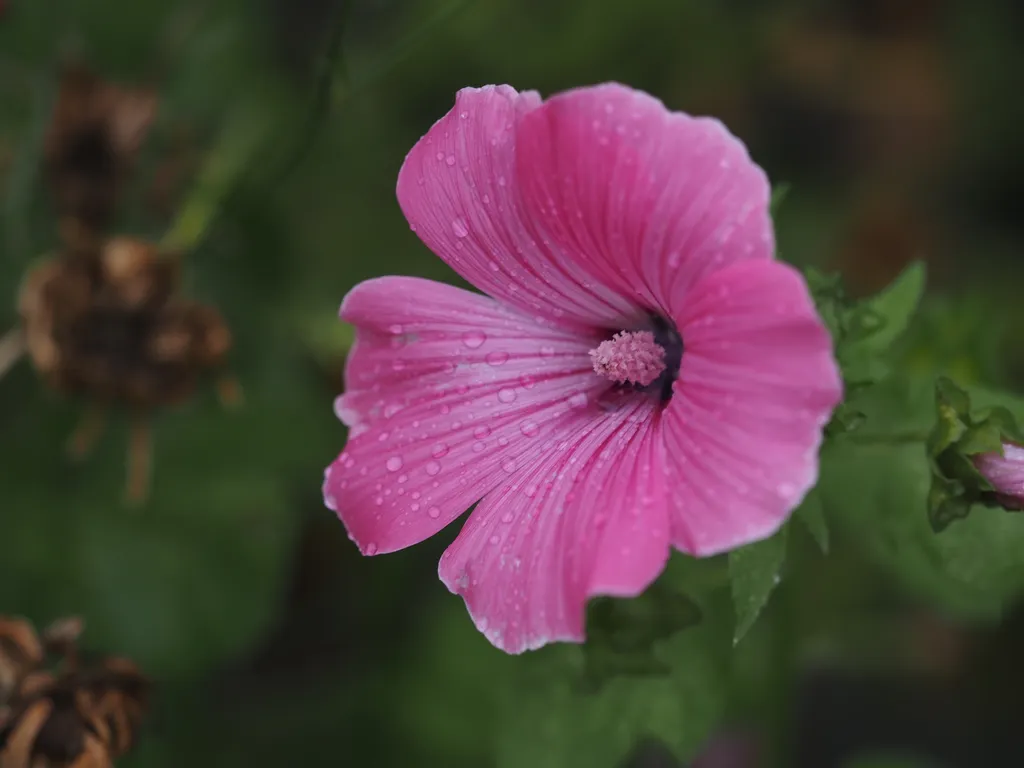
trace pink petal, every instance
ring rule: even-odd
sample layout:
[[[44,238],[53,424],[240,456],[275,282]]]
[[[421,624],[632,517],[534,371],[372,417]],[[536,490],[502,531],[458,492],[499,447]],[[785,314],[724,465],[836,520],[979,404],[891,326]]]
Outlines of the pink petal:
[[[583,412],[573,423],[565,425],[556,445],[538,455],[536,461],[488,495],[472,514],[459,536],[443,556],[438,573],[450,590],[463,596],[476,626],[498,647],[512,654],[534,649],[553,641],[583,641],[586,600],[593,595],[637,596],[661,573],[670,552],[663,448],[658,434],[657,405],[647,398],[625,398],[616,409],[601,413]]]
[[[357,326],[357,338],[346,367],[346,392],[337,402],[337,413],[351,429],[346,449],[327,471],[324,486],[325,502],[338,512],[351,537],[366,555],[397,550],[428,538],[538,455],[564,420],[581,411],[598,412],[587,404],[608,384],[593,374],[588,352],[597,338],[542,325],[488,298],[447,285],[417,278],[383,277],[357,285],[343,301],[341,317]]]
[[[820,321],[801,276],[789,266],[775,261],[747,261],[710,275],[672,309],[679,325],[685,348],[674,395],[664,413],[665,439],[676,503],[671,522],[673,544],[687,553],[703,556],[718,553],[774,534],[816,481],[822,429],[842,395],[841,378],[833,357],[830,336]]]
[[[739,261],[772,258],[774,249],[773,229],[768,210],[770,187],[764,172],[751,161],[743,144],[718,121],[668,111],[659,100],[615,83],[559,93],[522,118],[518,133],[517,166],[525,209],[544,235],[568,259],[587,264],[608,285],[647,308],[668,315],[671,297],[684,293],[708,272]]]
[[[996,491],[1006,496],[1020,500],[1024,500],[1024,447],[1009,443],[1004,443],[1002,456],[996,453],[981,454],[974,457],[975,464]]]
[[[400,172],[397,189],[398,200],[412,228],[428,247],[477,288],[527,313],[563,323],[624,327],[636,318],[636,308],[608,288],[597,284],[584,262],[575,262],[552,250],[538,238],[531,222],[523,214],[515,168],[517,125],[541,103],[536,92],[518,93],[509,86],[491,86],[479,89],[464,89],[457,94],[456,105],[411,149]]]

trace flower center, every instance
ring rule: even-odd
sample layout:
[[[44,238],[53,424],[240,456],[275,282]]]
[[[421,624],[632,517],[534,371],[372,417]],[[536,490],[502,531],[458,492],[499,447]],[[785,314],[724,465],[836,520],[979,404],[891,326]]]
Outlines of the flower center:
[[[657,343],[654,333],[650,331],[621,331],[589,352],[595,372],[619,384],[631,384],[641,387],[645,387],[656,381],[666,369],[666,349]]]

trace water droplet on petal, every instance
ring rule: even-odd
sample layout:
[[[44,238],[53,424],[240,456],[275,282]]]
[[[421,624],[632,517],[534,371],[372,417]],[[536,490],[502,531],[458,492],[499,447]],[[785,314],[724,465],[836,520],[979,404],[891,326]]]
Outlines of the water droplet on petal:
[[[389,471],[394,472],[398,471],[403,466],[403,462],[401,458],[397,456],[393,456],[388,458],[386,462],[386,467]]]
[[[517,466],[514,459],[509,458],[502,462],[502,467],[505,472],[510,473],[514,472]]]
[[[524,436],[532,438],[537,436],[539,433],[539,427],[535,422],[527,421],[521,425],[520,430]]]
[[[498,391],[498,399],[503,403],[508,404],[514,402],[516,398],[516,394],[514,390],[510,388],[503,388]]]
[[[502,365],[509,360],[509,353],[502,351],[492,351],[486,357],[486,362],[492,366],[497,367]]]
[[[497,535],[492,535],[489,540],[490,545],[496,545],[501,542],[500,541],[500,537]]]
[[[441,470],[441,466],[438,462],[434,461],[430,461],[425,465],[425,469],[426,473],[430,476],[435,476],[439,474]]]
[[[574,408],[584,408],[588,403],[588,397],[586,393],[581,392],[573,395],[569,398],[569,405]]]
[[[487,437],[491,434],[491,428],[485,425],[481,425],[474,429],[474,436],[479,439],[483,439]]]
[[[365,550],[366,555],[371,556],[375,555],[378,551],[378,547],[375,543],[371,542],[366,545]]]
[[[436,153],[436,159],[439,161],[443,161],[445,156],[444,153],[440,151]]]
[[[475,441],[472,447],[473,453],[482,453],[486,449],[486,445],[480,441]]]
[[[554,356],[555,352],[554,348],[550,346],[542,346],[540,349],[540,357],[550,357]]]
[[[486,340],[486,336],[483,332],[477,331],[468,331],[463,334],[463,342],[465,346],[471,349],[476,349],[483,345]]]
[[[448,155],[445,160],[446,164],[450,167],[454,166],[456,162],[454,155]]]
[[[456,237],[463,238],[467,236],[469,232],[468,226],[464,218],[459,217],[452,221],[452,230]]]
[[[430,518],[437,519],[440,515],[440,510],[437,506],[433,506],[428,509],[428,514]]]

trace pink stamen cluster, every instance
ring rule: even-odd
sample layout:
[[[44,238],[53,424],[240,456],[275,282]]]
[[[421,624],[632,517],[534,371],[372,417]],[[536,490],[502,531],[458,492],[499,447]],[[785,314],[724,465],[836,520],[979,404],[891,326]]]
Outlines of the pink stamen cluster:
[[[666,368],[664,348],[657,344],[653,333],[649,331],[640,331],[636,332],[621,331],[589,352],[595,372],[618,383],[631,383],[646,387],[656,380]]]

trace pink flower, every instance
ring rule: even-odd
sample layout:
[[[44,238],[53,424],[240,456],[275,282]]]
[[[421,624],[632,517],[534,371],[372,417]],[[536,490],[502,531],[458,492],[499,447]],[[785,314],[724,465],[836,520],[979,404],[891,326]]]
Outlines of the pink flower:
[[[351,428],[348,445],[326,473],[324,497],[365,555],[399,550],[434,535],[474,504],[478,504],[439,564],[440,579],[463,598],[476,625],[497,646],[513,654],[554,641],[582,641],[586,600],[595,595],[636,596],[661,573],[672,547],[700,557],[719,553],[773,534],[816,481],[822,427],[842,394],[830,341],[798,272],[774,259],[768,181],[738,140],[715,120],[673,113],[647,94],[610,84],[564,92],[548,100],[504,86],[461,90],[454,108],[415,145],[399,173],[397,196],[411,227],[431,250],[486,295],[412,277],[384,277],[359,284],[344,298],[340,316],[358,329],[336,413]]]
[[[1009,509],[1024,510],[1024,447],[1011,443],[1004,443],[1002,454],[992,452],[973,456],[974,464],[995,491],[996,498],[1000,504]]]

